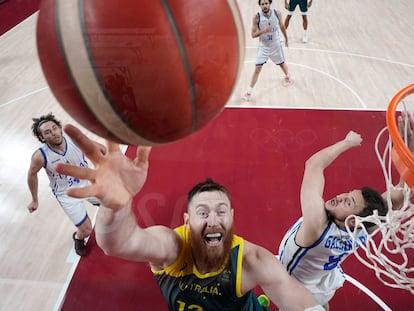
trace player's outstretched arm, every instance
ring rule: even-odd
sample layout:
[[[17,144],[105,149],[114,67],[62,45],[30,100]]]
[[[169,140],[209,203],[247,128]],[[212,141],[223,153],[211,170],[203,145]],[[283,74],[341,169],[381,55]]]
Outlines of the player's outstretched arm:
[[[314,307],[312,310],[325,310],[316,301],[310,292],[301,284],[295,279],[288,274],[286,270],[277,258],[269,251],[264,248],[246,241],[245,240],[243,266],[242,283],[241,285],[243,294],[256,286],[260,286],[273,303],[277,305],[280,310],[291,311],[298,310],[302,311]]]
[[[118,144],[108,141],[106,152],[103,152],[101,145],[90,139],[74,126],[66,125],[64,130],[94,164],[94,168],[85,168],[61,164],[55,169],[60,173],[91,181],[91,185],[86,187],[69,189],[68,195],[79,198],[95,196],[102,204],[98,212],[95,231],[98,244],[107,254],[131,260],[150,262],[157,266],[162,267],[172,262],[178,254],[181,245],[175,232],[169,228],[158,226],[149,227],[144,229],[138,226],[131,205],[133,198],[144,186],[147,176],[149,163],[148,159],[151,147],[141,146],[137,147],[136,157],[132,160],[123,154]]]
[[[37,210],[39,205],[38,196],[38,172],[43,168],[44,164],[44,160],[43,156],[40,151],[41,150],[36,150],[33,154],[31,158],[31,162],[27,174],[27,181],[28,187],[32,197],[32,201],[27,206],[29,212],[31,213]]]
[[[303,222],[297,236],[297,242],[303,245],[309,245],[317,240],[325,228],[328,220],[324,207],[323,193],[325,185],[324,171],[336,158],[349,149],[355,147],[360,146],[362,139],[357,132],[349,131],[345,138],[329,146],[322,149],[311,156],[305,163],[305,169],[300,192],[301,207],[303,218]]]

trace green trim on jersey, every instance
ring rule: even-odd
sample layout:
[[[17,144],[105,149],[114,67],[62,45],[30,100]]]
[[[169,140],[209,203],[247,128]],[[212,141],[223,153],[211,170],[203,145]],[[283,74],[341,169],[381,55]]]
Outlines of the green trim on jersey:
[[[189,239],[189,231],[184,225],[174,229],[183,241],[183,247],[180,254],[175,262],[165,269],[157,271],[153,270],[154,276],[158,283],[165,300],[168,304],[169,310],[183,311],[192,310],[198,311],[217,310],[228,310],[249,311],[266,310],[259,303],[254,293],[250,291],[243,296],[241,292],[241,282],[242,264],[244,241],[241,237],[234,235],[230,257],[226,264],[221,267],[216,271],[204,274],[202,274],[197,270],[192,257]]]

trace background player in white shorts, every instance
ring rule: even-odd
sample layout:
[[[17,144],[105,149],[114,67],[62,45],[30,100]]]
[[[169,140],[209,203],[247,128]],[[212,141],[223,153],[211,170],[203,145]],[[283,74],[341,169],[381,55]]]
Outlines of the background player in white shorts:
[[[282,22],[282,16],[280,12],[270,8],[272,0],[259,0],[258,3],[261,8],[261,11],[254,15],[252,25],[252,30],[251,34],[253,38],[259,37],[259,44],[254,72],[247,92],[241,98],[246,101],[250,100],[252,92],[263,66],[269,58],[277,65],[281,68],[285,75],[285,77],[282,82],[284,86],[288,86],[291,82],[289,75],[288,68],[285,62],[284,52],[281,42],[280,32],[283,34],[285,42],[285,46],[288,47],[288,40],[284,26]]]
[[[32,156],[27,178],[28,185],[32,198],[32,202],[27,206],[30,213],[37,210],[39,205],[38,198],[38,173],[43,167],[49,178],[52,191],[59,204],[72,222],[77,227],[77,231],[73,233],[73,237],[75,250],[78,255],[83,256],[87,254],[85,239],[91,234],[92,228],[91,222],[84,204],[85,199],[76,199],[66,195],[66,191],[72,187],[84,187],[90,182],[72,177],[59,174],[54,170],[57,163],[69,163],[77,166],[88,167],[88,164],[83,153],[73,142],[70,138],[62,135],[62,127],[61,122],[56,119],[52,113],[37,118],[33,118],[32,132],[44,145],[35,151]],[[99,202],[94,198],[88,198],[87,201],[94,205],[99,205]]]

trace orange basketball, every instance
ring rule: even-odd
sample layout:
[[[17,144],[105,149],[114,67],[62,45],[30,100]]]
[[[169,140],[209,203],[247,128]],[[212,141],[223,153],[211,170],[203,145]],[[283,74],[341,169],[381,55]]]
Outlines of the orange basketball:
[[[79,123],[99,136],[121,143],[135,145],[141,144],[154,145],[172,142],[191,134],[204,126],[222,111],[231,94],[239,73],[244,51],[244,33],[240,14],[235,0],[165,0],[157,1],[115,0],[93,1],[42,0],[37,25],[37,42],[38,54],[45,77],[55,97],[65,110]]]

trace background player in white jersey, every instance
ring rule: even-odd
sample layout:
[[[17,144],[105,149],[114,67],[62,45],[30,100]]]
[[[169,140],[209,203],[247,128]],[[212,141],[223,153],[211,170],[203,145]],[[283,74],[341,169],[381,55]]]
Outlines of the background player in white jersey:
[[[28,187],[31,193],[32,200],[28,206],[29,213],[31,213],[37,210],[39,205],[38,196],[38,173],[43,167],[49,178],[51,189],[59,204],[72,222],[77,227],[77,231],[73,233],[73,237],[75,250],[78,255],[83,256],[87,255],[87,250],[85,240],[90,234],[92,230],[92,226],[83,200],[72,198],[66,195],[66,191],[72,187],[83,187],[90,183],[84,180],[60,174],[55,171],[55,166],[59,163],[69,163],[77,166],[88,167],[88,164],[83,153],[73,142],[70,138],[62,135],[62,124],[51,113],[37,118],[33,118],[32,131],[34,136],[38,138],[44,145],[35,151],[32,156],[30,165],[27,176]],[[99,202],[94,198],[87,199],[92,205],[99,205]]]
[[[280,12],[270,8],[272,0],[258,0],[258,3],[262,10],[253,16],[251,37],[255,38],[259,37],[259,43],[254,73],[247,91],[241,98],[246,101],[250,100],[253,89],[257,81],[263,66],[269,58],[277,65],[279,66],[285,75],[282,83],[285,87],[291,84],[291,80],[289,76],[288,68],[285,62],[283,47],[281,42],[280,31],[284,37],[285,46],[288,47],[288,40],[285,28],[282,19],[282,15]]]
[[[285,20],[284,25],[286,29],[288,28],[291,17],[293,14],[298,4],[302,15],[302,23],[304,31],[303,37],[302,38],[302,42],[307,44],[308,40],[307,32],[308,24],[308,20],[307,16],[308,8],[310,8],[312,4],[312,0],[300,0],[285,0],[285,7],[287,11],[288,9],[288,13]]]
[[[300,195],[302,216],[286,233],[280,245],[279,256],[288,273],[300,281],[305,287],[309,289],[319,303],[329,310],[329,300],[334,296],[336,289],[342,286],[346,278],[339,264],[352,253],[352,239],[345,227],[345,220],[349,215],[367,216],[373,214],[374,210],[378,210],[378,215],[386,215],[388,210],[384,198],[386,194],[381,195],[376,190],[366,187],[338,195],[324,203],[323,194],[325,182],[324,171],[339,155],[351,148],[360,146],[362,139],[360,135],[351,130],[344,139],[315,153],[306,162]],[[390,195],[393,202],[393,209],[401,208],[403,200],[403,192],[395,189]],[[366,242],[366,236],[359,227],[358,240],[362,243]],[[374,223],[363,222],[368,232],[372,232]],[[351,220],[351,227],[355,220]]]

